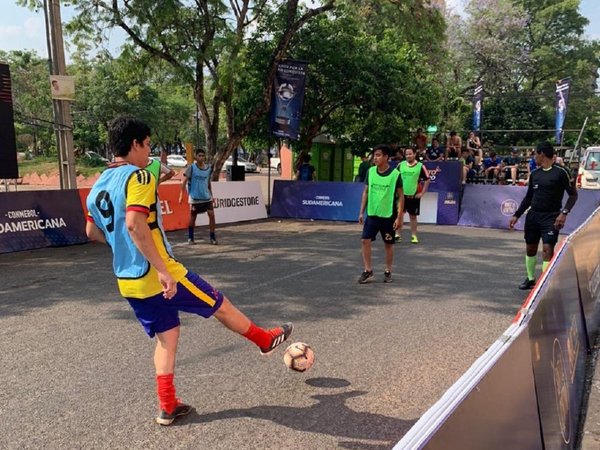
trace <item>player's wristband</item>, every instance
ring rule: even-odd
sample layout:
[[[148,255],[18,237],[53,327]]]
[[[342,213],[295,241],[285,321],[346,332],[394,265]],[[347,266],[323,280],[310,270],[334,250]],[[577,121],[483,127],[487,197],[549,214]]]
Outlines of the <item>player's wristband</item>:
[[[567,215],[570,211],[567,209],[562,209],[561,212],[561,214]]]

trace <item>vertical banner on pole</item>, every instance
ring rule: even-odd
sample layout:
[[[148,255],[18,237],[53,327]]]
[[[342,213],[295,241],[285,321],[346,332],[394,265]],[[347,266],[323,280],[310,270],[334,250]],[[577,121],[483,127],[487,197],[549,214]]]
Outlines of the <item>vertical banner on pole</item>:
[[[14,121],[12,97],[12,87],[9,66],[5,64],[0,64],[0,179],[11,179],[18,178],[16,139],[14,127]]]
[[[480,131],[481,127],[482,120],[483,100],[484,99],[483,82],[479,81],[476,85],[473,98],[473,131]]]
[[[556,81],[555,100],[555,108],[556,112],[555,117],[555,140],[558,145],[562,145],[563,137],[563,129],[567,111],[569,94],[571,82],[571,77]]]
[[[307,62],[288,60],[283,60],[278,64],[273,87],[273,92],[270,117],[270,130],[272,135],[298,141],[306,81]]]

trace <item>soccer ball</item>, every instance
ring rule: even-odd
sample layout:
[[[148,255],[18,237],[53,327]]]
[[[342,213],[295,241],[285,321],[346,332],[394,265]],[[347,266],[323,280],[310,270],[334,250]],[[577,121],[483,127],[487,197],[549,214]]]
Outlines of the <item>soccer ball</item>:
[[[297,342],[290,345],[284,352],[284,364],[290,369],[299,372],[304,372],[311,368],[314,362],[315,358],[314,352],[308,344]]]

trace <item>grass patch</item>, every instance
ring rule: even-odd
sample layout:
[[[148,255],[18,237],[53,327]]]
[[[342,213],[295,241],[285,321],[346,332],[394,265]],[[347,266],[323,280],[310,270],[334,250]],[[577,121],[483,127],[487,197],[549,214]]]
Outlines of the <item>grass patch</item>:
[[[58,157],[49,157],[42,156],[27,160],[23,160],[18,163],[20,176],[36,173],[39,175],[44,175],[51,176],[59,174],[58,161]],[[85,161],[76,158],[76,172],[77,176],[82,175],[86,177],[92,176],[99,172],[101,173],[106,167],[105,165],[91,166]]]

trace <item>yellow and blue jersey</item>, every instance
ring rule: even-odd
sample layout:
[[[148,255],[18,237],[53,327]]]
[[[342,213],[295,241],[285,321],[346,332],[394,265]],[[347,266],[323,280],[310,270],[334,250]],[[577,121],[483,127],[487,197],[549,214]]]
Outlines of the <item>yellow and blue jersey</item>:
[[[126,212],[131,211],[140,212],[147,215],[147,221],[154,242],[171,276],[178,282],[186,275],[187,269],[173,257],[172,250],[163,231],[161,214],[156,191],[156,180],[148,171],[129,164],[110,167],[104,171],[91,190],[86,201],[89,213],[88,220],[93,222],[103,233],[113,253],[113,270],[117,278],[120,291],[125,298],[144,299],[161,293],[163,288],[159,281],[157,272],[138,249],[129,234],[126,224]]]

